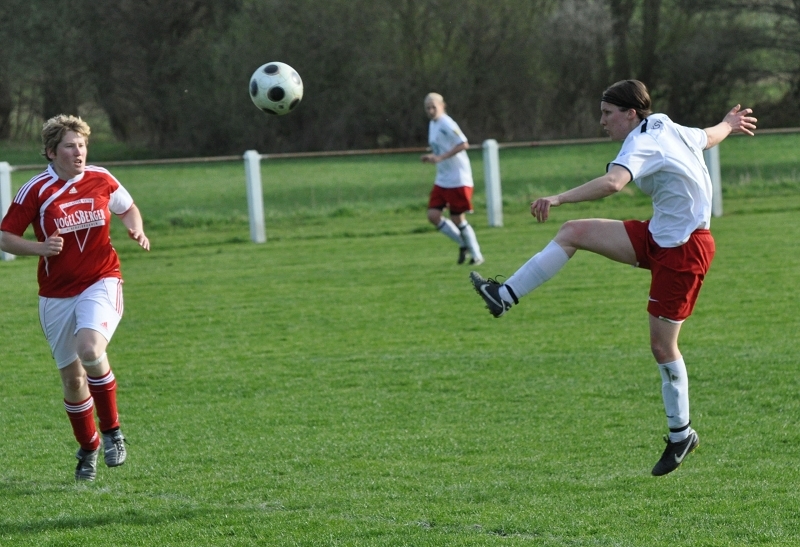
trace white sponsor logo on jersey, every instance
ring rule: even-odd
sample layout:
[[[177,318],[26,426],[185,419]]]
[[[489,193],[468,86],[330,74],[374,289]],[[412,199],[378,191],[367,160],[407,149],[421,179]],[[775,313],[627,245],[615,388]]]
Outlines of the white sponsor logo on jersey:
[[[85,198],[59,205],[59,207],[65,216],[53,220],[61,233],[74,233],[81,251],[83,251],[90,229],[94,227],[106,225],[106,218],[104,210],[94,210],[94,199],[90,198]],[[84,208],[88,204],[88,209]]]

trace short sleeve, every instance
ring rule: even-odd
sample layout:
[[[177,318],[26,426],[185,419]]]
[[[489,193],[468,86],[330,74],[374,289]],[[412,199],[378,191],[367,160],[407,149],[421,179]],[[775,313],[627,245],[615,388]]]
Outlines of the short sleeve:
[[[463,143],[469,142],[468,140],[461,130],[457,123],[449,117],[446,121],[446,137],[451,149]]]
[[[134,203],[132,198],[128,191],[120,184],[116,188],[111,194],[109,204],[109,209],[113,214],[121,215],[128,211]]]
[[[619,165],[626,168],[630,173],[634,180],[647,176],[656,172],[663,167],[665,160],[665,155],[663,150],[656,139],[646,133],[630,134],[625,141],[617,157],[610,163]]]
[[[676,123],[677,130],[682,133],[688,142],[695,146],[700,150],[705,150],[708,143],[708,136],[703,129],[681,126]]]
[[[15,199],[10,206],[0,225],[0,230],[20,236],[22,236],[28,227],[36,218],[38,211],[36,203],[32,202],[32,198],[27,197],[20,202]],[[28,196],[32,195],[29,191]]]

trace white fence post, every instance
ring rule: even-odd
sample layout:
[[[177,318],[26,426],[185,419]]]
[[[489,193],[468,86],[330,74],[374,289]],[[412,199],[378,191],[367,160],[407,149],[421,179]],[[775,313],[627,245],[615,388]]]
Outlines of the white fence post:
[[[5,216],[12,201],[11,194],[11,176],[10,178],[11,168],[8,162],[0,162],[0,220]],[[16,255],[0,251],[0,259],[6,261],[13,260]]]
[[[706,163],[712,183],[712,214],[715,218],[723,215],[722,194],[719,149],[718,145],[703,151],[705,163]]]
[[[482,147],[483,151],[484,173],[486,192],[488,222],[489,226],[496,227],[503,227],[502,199],[501,182],[500,175],[498,145],[497,141],[493,139],[484,140]]]
[[[260,163],[261,159],[261,155],[255,150],[249,150],[244,153],[244,161],[247,193],[250,234],[251,240],[255,243],[262,243],[266,242],[266,238],[264,216],[263,193],[262,188]]]

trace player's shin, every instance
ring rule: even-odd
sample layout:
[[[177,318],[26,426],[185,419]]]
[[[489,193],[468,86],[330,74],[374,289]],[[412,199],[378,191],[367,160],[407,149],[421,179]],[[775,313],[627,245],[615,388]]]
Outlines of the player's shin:
[[[94,400],[100,424],[100,431],[105,432],[118,428],[119,424],[116,396],[116,390],[117,384],[113,373],[110,368],[107,373],[99,377],[87,376],[88,383],[90,392]]]
[[[96,450],[99,445],[99,437],[96,431],[94,416],[94,406],[93,399],[90,397],[85,400],[77,402],[71,402],[64,400],[64,405],[72,427],[74,435],[82,449],[90,452]]]
[[[691,433],[689,409],[688,378],[686,367],[682,358],[672,362],[657,364],[662,377],[662,395],[670,432],[669,437],[672,442],[679,442],[683,440]]]
[[[512,289],[517,298],[521,298],[552,278],[566,264],[570,257],[556,241],[551,241],[543,250],[535,255],[510,277],[504,284]]]

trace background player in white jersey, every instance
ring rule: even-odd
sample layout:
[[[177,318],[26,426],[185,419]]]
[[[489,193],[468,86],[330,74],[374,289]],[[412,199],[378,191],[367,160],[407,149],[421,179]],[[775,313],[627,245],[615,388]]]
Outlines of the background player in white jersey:
[[[662,377],[662,394],[669,430],[666,448],[651,473],[658,476],[672,472],[699,443],[698,435],[690,426],[687,370],[678,346],[678,337],[682,323],[691,313],[715,250],[713,239],[709,231],[711,206],[711,183],[701,150],[715,146],[732,133],[744,133],[752,136],[756,121],[750,109],[741,110],[738,104],[716,126],[700,129],[680,126],[662,114],[651,114],[651,100],[645,85],[637,80],[623,80],[605,90],[601,100],[601,124],[612,140],[624,141],[619,154],[607,167],[606,174],[561,194],[537,199],[530,207],[538,222],[547,221],[551,207],[603,198],[619,191],[632,180],[644,192],[652,197],[654,213],[650,221],[587,219],[569,221],[562,225],[554,239],[503,284],[471,272],[472,283],[494,317],[500,317],[524,296],[555,275],[579,249],[591,251],[615,261],[652,270],[648,305],[651,349]]]
[[[437,169],[434,186],[430,195],[427,214],[428,220],[441,232],[459,245],[458,265],[465,263],[467,251],[471,254],[470,264],[481,265],[484,261],[474,230],[465,217],[465,213],[473,211],[472,202],[473,182],[470,162],[466,151],[469,147],[468,141],[455,121],[445,113],[446,106],[442,96],[437,93],[430,93],[425,97],[424,104],[425,110],[430,119],[429,126],[429,144],[433,153],[421,156],[422,162],[435,164]],[[449,208],[450,219],[445,218],[442,213],[445,207]]]
[[[0,226],[0,249],[11,254],[40,256],[38,268],[40,322],[61,376],[66,411],[79,445],[75,475],[76,480],[94,480],[101,441],[95,425],[95,408],[99,419],[105,463],[110,467],[122,465],[126,458],[125,438],[120,430],[116,399],[116,382],[106,355],[106,348],[121,318],[123,310],[122,281],[118,256],[111,245],[109,227],[112,213],[118,215],[131,237],[146,251],[151,246],[144,232],[142,218],[130,195],[106,169],[86,165],[89,126],[79,117],[60,115],[46,121],[42,131],[44,154],[50,162],[48,168],[21,187]],[[36,242],[22,237],[29,224],[33,226]]]

